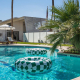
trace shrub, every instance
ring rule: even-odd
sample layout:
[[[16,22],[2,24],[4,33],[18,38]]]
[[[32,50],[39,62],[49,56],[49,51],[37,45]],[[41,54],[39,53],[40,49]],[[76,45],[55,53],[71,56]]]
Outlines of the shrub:
[[[72,51],[73,54],[75,51]]]

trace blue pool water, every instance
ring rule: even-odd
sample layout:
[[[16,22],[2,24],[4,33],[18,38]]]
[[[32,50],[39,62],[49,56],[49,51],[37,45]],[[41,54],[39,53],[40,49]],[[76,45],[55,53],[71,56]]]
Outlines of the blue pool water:
[[[56,50],[55,53],[55,54],[51,56],[49,55],[50,53],[49,48],[39,47],[25,47],[25,46],[23,47],[19,46],[21,47],[14,46],[16,47],[9,46],[11,47],[7,46],[8,47],[3,46],[5,47],[0,47],[0,80],[69,80],[80,76],[80,58],[78,57],[73,57],[75,56],[69,57],[71,56],[60,55],[56,54]],[[40,54],[40,57],[47,57],[51,59],[52,60],[52,64],[53,64],[51,69],[48,71],[44,73],[40,74],[34,74],[24,73],[16,70],[14,65],[16,60],[20,58],[26,57],[29,56],[31,56],[27,54],[27,50],[30,49],[34,49],[32,48],[46,49],[47,51],[47,55],[41,56]]]

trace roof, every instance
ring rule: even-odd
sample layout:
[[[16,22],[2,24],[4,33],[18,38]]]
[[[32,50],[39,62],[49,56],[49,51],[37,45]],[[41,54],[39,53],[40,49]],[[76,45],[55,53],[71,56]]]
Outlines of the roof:
[[[7,19],[9,20],[2,21],[0,24],[1,25],[9,23],[11,23],[11,19]],[[13,22],[20,20],[24,20],[24,17],[16,18],[18,17],[14,18],[13,17]]]
[[[29,16],[22,16],[24,17],[16,18],[18,17],[13,18],[13,22],[21,20],[24,20],[25,17],[27,17]],[[7,23],[11,23],[11,19],[10,19],[0,22],[0,25],[7,24]],[[31,18],[39,18],[37,17],[30,17]],[[40,19],[44,19],[46,18],[42,18]]]

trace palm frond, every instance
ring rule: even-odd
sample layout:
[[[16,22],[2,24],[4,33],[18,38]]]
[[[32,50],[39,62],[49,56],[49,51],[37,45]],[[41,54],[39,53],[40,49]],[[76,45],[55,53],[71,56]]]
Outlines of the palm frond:
[[[51,50],[51,54],[53,54],[57,46],[61,44],[63,40],[63,36],[61,36],[53,45],[51,49],[49,50]]]
[[[80,48],[80,32],[79,34],[75,34],[70,40],[72,44],[73,44],[75,48],[79,50]]]
[[[52,43],[54,43],[51,49],[51,53],[52,55],[57,46],[61,44],[63,40],[67,41],[65,40],[70,40],[70,41],[76,48],[80,50],[79,48],[80,46],[80,26],[79,28],[80,24],[80,18],[79,5],[78,0],[77,1],[77,2],[76,4],[73,0],[69,0],[66,2],[64,2],[64,6],[60,8],[53,7],[51,10],[51,12],[54,12],[55,14],[56,15],[51,17],[55,17],[55,21],[53,20],[48,20],[44,27],[44,29],[56,28],[60,31],[58,32],[57,33],[48,35],[47,39]]]
[[[74,22],[73,27],[74,28],[80,27],[78,25],[80,24],[78,22]]]
[[[51,41],[50,42],[50,43],[54,42],[58,37],[59,39],[60,34],[51,34],[47,36],[47,40]]]

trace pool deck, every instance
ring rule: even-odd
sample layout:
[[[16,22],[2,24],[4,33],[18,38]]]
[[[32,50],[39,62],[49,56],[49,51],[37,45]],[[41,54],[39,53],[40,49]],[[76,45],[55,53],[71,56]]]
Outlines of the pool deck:
[[[80,77],[76,77],[78,78],[70,79],[73,80],[80,80]]]
[[[0,46],[33,46],[46,47],[50,47],[52,46],[46,45],[38,45],[26,44],[0,44]],[[59,49],[59,53],[62,53],[62,50],[68,50],[69,47],[67,46],[60,46],[62,47],[58,46],[57,49]]]

